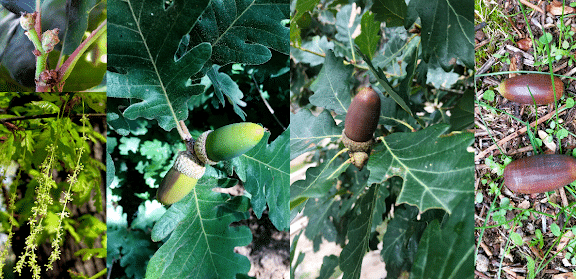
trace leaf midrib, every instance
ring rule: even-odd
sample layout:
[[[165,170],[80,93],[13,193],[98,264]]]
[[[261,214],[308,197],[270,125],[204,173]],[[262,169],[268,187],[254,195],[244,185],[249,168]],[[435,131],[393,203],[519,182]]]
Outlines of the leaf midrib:
[[[228,32],[231,28],[235,26],[235,24],[238,20],[240,18],[254,5],[255,0],[253,0],[247,8],[239,14],[239,16],[235,18],[232,22],[222,33],[222,35],[217,38],[213,44],[213,46],[217,45],[221,38],[223,38]],[[235,7],[237,8],[236,3],[234,0]]]
[[[194,187],[193,191],[194,195],[194,204],[196,208],[196,212],[198,212],[199,220],[199,221],[201,228],[202,234],[206,243],[207,250],[210,256],[210,259],[213,267],[215,267],[214,270],[218,276],[218,278],[221,276],[218,274],[218,270],[216,267],[215,261],[213,257],[212,256],[213,254],[210,248],[210,244],[208,239],[207,236],[208,234],[204,226],[203,219],[201,215],[201,211],[199,205],[199,200],[198,196],[197,187]]]
[[[404,164],[396,154],[392,152],[392,150],[385,139],[383,139],[382,142],[392,157],[394,161],[395,161],[405,169],[405,171],[406,175],[410,175],[415,181],[423,187],[424,187],[425,191],[430,193],[431,196],[440,204],[441,204],[448,213],[451,214],[451,211],[448,206],[439,198],[435,195],[427,185],[419,179],[412,173],[411,168]]]
[[[139,34],[142,40],[142,42],[146,49],[147,54],[152,65],[154,69],[154,72],[160,84],[160,87],[165,98],[171,113],[173,117],[176,122],[176,126],[178,126],[178,119],[169,98],[165,87],[156,64],[156,62],[152,55],[147,43],[140,25],[139,17],[137,17],[133,8],[130,0],[126,1],[130,9],[130,12],[134,21]]]

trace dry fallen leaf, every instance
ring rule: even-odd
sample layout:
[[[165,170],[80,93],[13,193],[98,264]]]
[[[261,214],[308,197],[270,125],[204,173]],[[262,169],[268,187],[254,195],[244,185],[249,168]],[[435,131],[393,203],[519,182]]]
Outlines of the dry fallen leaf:
[[[546,132],[542,130],[538,130],[538,135],[539,137],[547,148],[550,150],[555,151],[556,149],[556,145],[550,136]]]
[[[566,14],[574,13],[575,9],[569,6],[566,6],[562,7],[562,3],[558,1],[554,0],[552,3],[547,6],[547,11],[553,15],[556,16],[562,15],[562,13],[563,11],[565,15]],[[563,9],[564,7],[564,11]]]
[[[568,243],[574,238],[574,234],[570,231],[569,231],[565,234],[564,234],[557,246],[556,249],[556,253],[557,253],[563,250]]]
[[[574,278],[574,273],[570,272],[571,273],[565,273],[553,275],[552,279],[574,279],[575,277]]]
[[[518,67],[519,62],[516,57],[517,56],[512,55],[510,58],[510,62],[509,71],[516,71],[520,70]],[[509,78],[512,78],[518,75],[517,73],[510,73],[509,76]]]
[[[517,41],[517,43],[519,48],[525,51],[528,51],[532,46],[532,40],[529,38],[524,38]]]

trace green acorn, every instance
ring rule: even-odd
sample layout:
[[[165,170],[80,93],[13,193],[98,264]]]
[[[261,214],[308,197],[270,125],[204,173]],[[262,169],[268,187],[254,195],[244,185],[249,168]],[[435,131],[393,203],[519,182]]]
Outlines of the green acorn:
[[[264,134],[264,128],[257,124],[245,122],[241,123],[237,123],[224,126],[213,131],[209,131],[205,132],[199,137],[194,146],[195,152],[199,159],[206,164],[215,164],[219,161],[231,159],[244,153],[251,149],[259,143]]]
[[[157,200],[165,205],[169,205],[179,201],[191,191],[195,186],[197,182],[203,175],[205,171],[205,165],[193,154],[189,151],[180,151],[172,167],[165,176],[160,185],[157,192]]]

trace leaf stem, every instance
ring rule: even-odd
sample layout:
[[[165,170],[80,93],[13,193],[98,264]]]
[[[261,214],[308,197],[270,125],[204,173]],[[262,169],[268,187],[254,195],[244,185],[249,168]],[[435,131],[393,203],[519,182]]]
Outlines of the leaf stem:
[[[300,50],[306,52],[325,58],[326,56],[325,54],[316,52],[302,47],[301,46],[297,46],[291,42],[290,45],[295,48]],[[344,60],[344,64],[348,65],[352,65],[357,68],[365,70],[369,70],[369,68],[365,66],[363,66],[353,62],[351,62]]]
[[[67,79],[75,65],[86,50],[103,34],[107,31],[107,20],[104,20],[76,49],[57,70],[60,78],[59,84],[59,88],[63,87],[66,79]]]
[[[280,121],[275,114],[274,110],[273,109],[265,98],[263,93],[260,89],[259,85],[255,78],[253,74],[251,74],[251,76],[254,82],[256,90],[259,92],[260,96],[264,103],[267,108],[276,121],[282,128],[284,130],[286,130],[286,128]]]

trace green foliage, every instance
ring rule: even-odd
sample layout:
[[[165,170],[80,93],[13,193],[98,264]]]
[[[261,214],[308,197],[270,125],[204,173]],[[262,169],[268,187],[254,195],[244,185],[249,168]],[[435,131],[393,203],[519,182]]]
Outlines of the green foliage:
[[[171,214],[170,212],[184,212],[185,216],[174,229],[168,239],[150,260],[146,274],[146,278],[181,278],[186,275],[195,278],[235,278],[237,273],[247,273],[250,268],[249,260],[243,256],[234,253],[234,247],[248,245],[251,241],[252,237],[249,229],[245,226],[237,227],[229,227],[230,223],[248,218],[246,211],[248,202],[247,198],[239,197],[232,199],[227,195],[212,191],[212,187],[230,187],[235,185],[236,181],[230,180],[219,180],[212,178],[202,178],[190,194],[170,208],[166,214]],[[167,223],[162,219],[155,225],[154,232],[168,230],[162,227]],[[153,238],[160,239],[153,234]],[[225,262],[219,259],[227,259]]]
[[[427,277],[433,274],[441,278],[465,278],[470,276],[474,271],[473,257],[475,240],[474,239],[474,223],[469,221],[470,217],[473,216],[474,208],[472,204],[472,195],[463,197],[458,205],[459,211],[445,217],[440,227],[438,220],[433,220],[431,224],[427,227],[421,239],[416,257],[416,263],[412,272],[409,278],[422,278]],[[440,265],[441,269],[437,269]]]
[[[277,3],[261,3],[257,5],[252,1],[226,1],[222,3],[203,1],[193,3],[185,1],[172,1],[167,9],[150,0],[127,2],[117,0],[110,2],[111,9],[110,18],[109,59],[114,62],[114,70],[108,73],[109,97],[138,99],[144,101],[130,105],[124,112],[124,116],[130,119],[141,117],[155,118],[163,129],[170,130],[176,126],[174,119],[183,120],[188,118],[187,103],[193,95],[203,93],[204,85],[195,80],[207,73],[220,98],[223,104],[222,93],[226,94],[240,117],[244,114],[239,107],[245,105],[236,89],[229,92],[230,82],[222,73],[217,73],[218,68],[211,68],[212,63],[222,66],[231,63],[241,63],[253,65],[263,64],[271,59],[272,54],[269,47],[287,55],[288,28],[281,25],[281,20],[287,18],[287,4]],[[164,33],[166,22],[175,27]],[[260,36],[260,32],[265,32],[266,36]]]
[[[38,278],[44,273],[40,265],[45,265],[47,270],[53,269],[53,263],[60,259],[63,240],[69,233],[78,243],[83,242],[89,247],[82,251],[85,260],[92,256],[103,257],[106,246],[105,238],[106,228],[103,222],[89,214],[74,217],[69,206],[79,207],[89,202],[93,203],[98,211],[103,211],[100,188],[101,184],[101,172],[106,170],[104,164],[92,156],[92,146],[101,146],[107,139],[91,126],[102,119],[102,115],[105,110],[105,93],[71,93],[58,96],[47,94],[1,93],[3,99],[0,132],[0,166],[4,169],[13,164],[18,164],[18,175],[3,189],[11,189],[9,194],[3,195],[10,198],[4,203],[9,204],[8,215],[3,215],[2,223],[10,225],[2,227],[12,235],[12,231],[18,231],[24,226],[30,226],[30,234],[21,236],[26,238],[26,244],[16,266],[16,271]],[[47,262],[38,262],[37,250],[44,242],[51,242],[52,250]],[[98,248],[94,245],[99,238],[104,247]],[[2,262],[7,258],[4,252]],[[30,267],[31,273],[25,272]]]
[[[289,135],[285,126],[288,122],[287,110],[289,94],[288,26],[289,4],[285,1],[169,1],[162,4],[151,0],[124,1],[114,0],[110,3],[109,59],[114,67],[108,70],[109,111],[108,118],[110,144],[107,149],[110,156],[107,162],[115,172],[108,177],[109,193],[109,223],[122,230],[122,235],[137,234],[139,240],[147,241],[139,263],[123,260],[138,242],[124,242],[108,251],[108,265],[113,272],[112,277],[136,278],[145,273],[147,277],[180,278],[179,274],[192,274],[190,268],[195,267],[199,278],[230,278],[245,275],[251,267],[247,258],[234,253],[234,247],[249,244],[252,237],[245,226],[229,227],[230,223],[247,218],[249,208],[260,218],[264,211],[278,230],[287,230],[289,222],[288,199],[288,173]],[[194,140],[203,132],[241,121],[258,123],[267,129],[262,140],[252,149],[239,157],[210,166],[191,193],[159,216],[161,206],[154,199],[158,185],[171,166],[176,153],[187,148],[182,136],[188,133],[177,123],[182,120]],[[212,192],[211,188],[229,188],[234,181],[247,196],[233,197]],[[198,250],[194,242],[179,242],[183,239],[206,239]],[[203,260],[199,255],[208,251],[219,251],[217,256]],[[213,220],[224,212],[228,212],[221,221]],[[210,238],[219,233],[226,234],[225,238]],[[234,240],[234,232],[243,236]],[[190,215],[198,217],[196,221],[189,219]]]
[[[423,57],[429,64],[431,59],[435,60],[446,70],[451,69],[456,63],[456,59],[460,59],[467,67],[474,68],[474,52],[473,17],[474,10],[473,1],[469,0],[465,1],[451,0],[415,0],[410,2],[409,8],[415,9],[421,19],[422,28],[421,33],[422,35]]]
[[[323,240],[337,243],[343,247],[341,254],[324,258],[320,279],[331,275],[338,265],[345,278],[360,278],[363,257],[367,252],[375,249],[379,241],[382,245],[381,256],[386,266],[388,278],[396,278],[410,271],[415,278],[440,277],[469,278],[473,276],[473,208],[469,206],[474,198],[473,175],[473,153],[467,151],[473,140],[473,134],[463,131],[473,124],[473,109],[474,91],[470,86],[473,63],[472,3],[451,1],[412,1],[406,6],[404,1],[377,1],[364,7],[338,2],[341,6],[328,1],[294,1],[293,26],[291,41],[293,49],[292,101],[296,111],[290,117],[291,160],[304,160],[305,176],[294,178],[290,189],[290,207],[292,220],[300,213],[309,219],[303,234],[313,242],[315,251]],[[367,166],[360,170],[351,164],[347,151],[340,142],[347,110],[355,91],[367,85],[382,93],[380,124],[375,134],[376,139]],[[293,255],[292,270],[300,263],[301,255]],[[460,233],[471,236],[459,242]]]
[[[267,143],[269,134],[267,133],[257,146],[252,149],[238,158],[232,160],[232,166],[234,166],[238,175],[241,180],[246,182],[245,187],[246,191],[251,194],[251,202],[252,208],[257,217],[261,217],[264,210],[268,207],[270,221],[280,230],[289,230],[289,202],[290,188],[286,186],[289,184],[289,163],[288,156],[290,153],[289,136],[290,138],[290,129],[288,129],[269,145]]]
[[[374,56],[376,51],[381,37],[378,34],[380,27],[377,21],[374,20],[374,15],[370,13],[364,13],[361,20],[361,29],[363,32],[356,38],[354,42],[358,45],[362,53],[365,53],[371,60]]]
[[[405,0],[392,0],[394,1],[376,0],[372,8],[372,9],[376,15],[376,20],[380,22],[386,22],[386,27],[390,27],[403,26],[405,23],[405,19],[407,15],[407,6]]]
[[[461,197],[473,194],[473,189],[462,187],[462,185],[472,185],[474,180],[472,173],[473,169],[472,160],[473,154],[466,151],[466,147],[472,143],[472,134],[459,134],[447,137],[439,137],[450,128],[446,125],[437,125],[414,133],[394,133],[382,139],[382,143],[374,149],[367,167],[371,171],[368,184],[381,183],[391,176],[399,176],[403,178],[404,188],[398,197],[397,202],[415,205],[422,211],[434,208],[441,208],[450,213],[454,211]],[[417,160],[412,159],[415,154],[420,154]],[[461,183],[446,183],[446,181],[458,181]],[[450,161],[445,158],[452,158]]]

